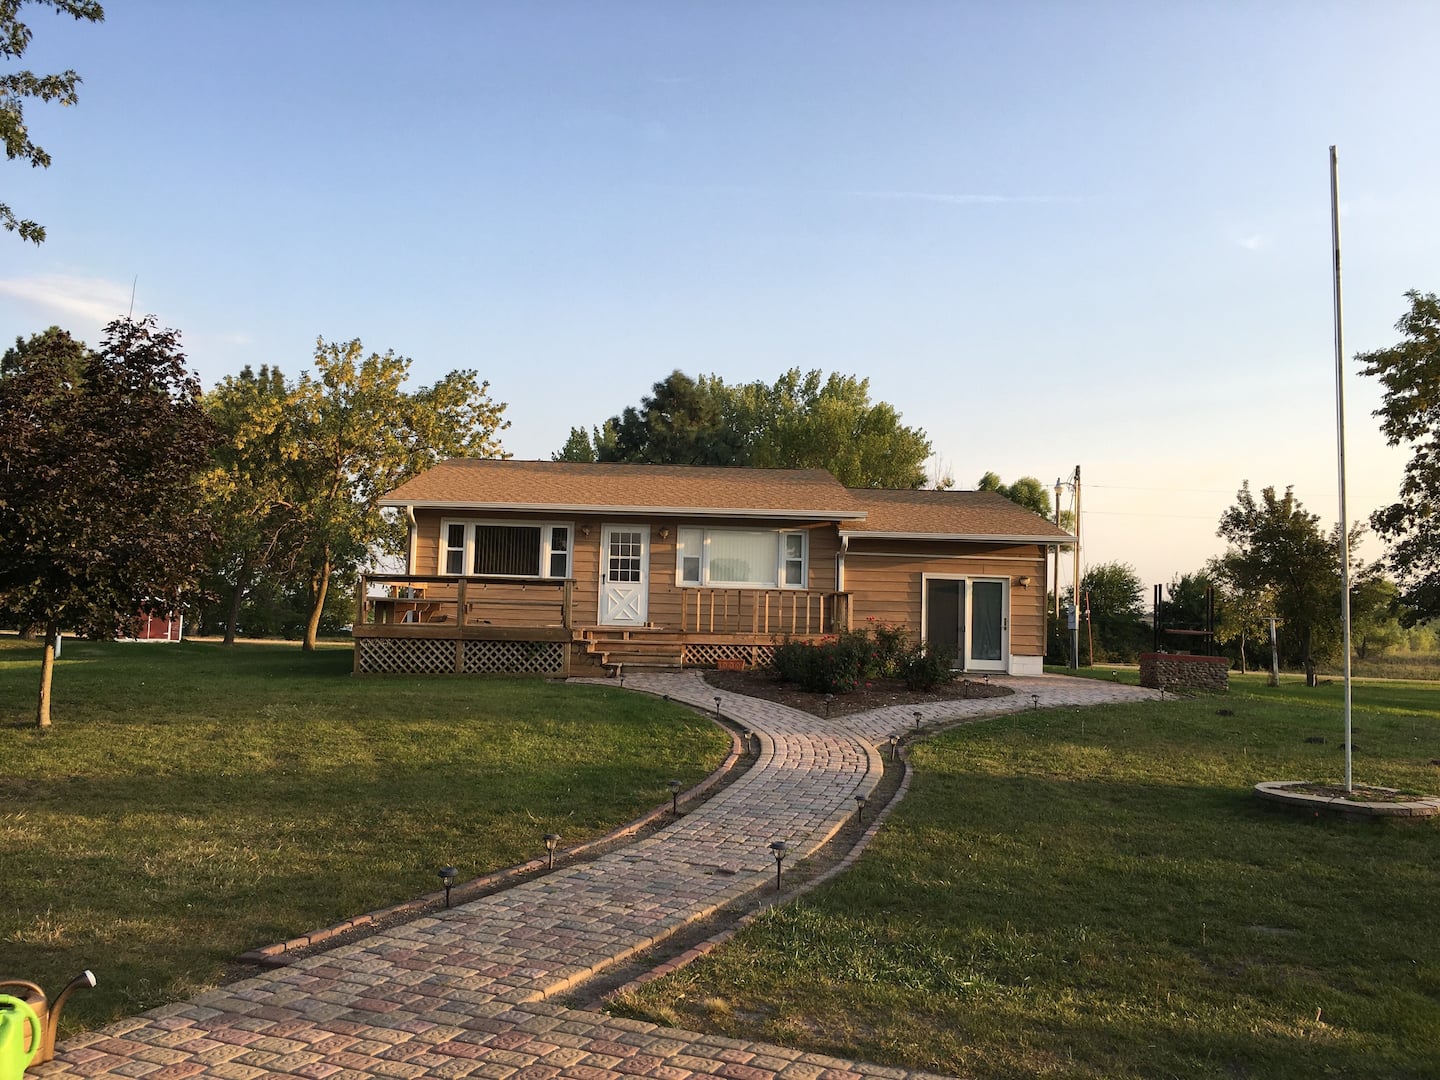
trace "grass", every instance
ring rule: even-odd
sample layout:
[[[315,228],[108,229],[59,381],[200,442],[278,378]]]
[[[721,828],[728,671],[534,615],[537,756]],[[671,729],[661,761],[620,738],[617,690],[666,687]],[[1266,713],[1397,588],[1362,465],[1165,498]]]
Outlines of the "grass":
[[[453,863],[465,878],[542,855],[544,832],[560,832],[563,847],[596,836],[666,800],[668,778],[694,783],[721,762],[729,741],[705,719],[670,703],[618,690],[522,680],[417,677],[353,678],[348,647],[307,654],[290,645],[126,645],[67,641],[54,678],[54,731],[44,736],[30,727],[38,684],[38,647],[0,636],[0,958],[0,978],[28,978],[54,990],[85,966],[96,970],[100,988],[74,997],[65,1014],[73,1030],[189,995],[223,978],[227,963],[242,951],[438,889],[437,867]]]
[[[1440,825],[1351,824],[1269,810],[1249,793],[1265,779],[1339,779],[1343,770],[1337,688],[1286,684],[1273,691],[1242,678],[1228,696],[1091,709],[1030,712],[957,729],[916,747],[912,790],[854,869],[812,894],[772,912],[708,957],[621,1000],[620,1011],[647,1019],[954,1075],[985,1077],[1429,1077],[1440,1075],[1440,935],[1435,934],[1434,900],[1440,889]],[[1356,689],[1356,782],[1425,791],[1440,789],[1440,688],[1378,683]]]

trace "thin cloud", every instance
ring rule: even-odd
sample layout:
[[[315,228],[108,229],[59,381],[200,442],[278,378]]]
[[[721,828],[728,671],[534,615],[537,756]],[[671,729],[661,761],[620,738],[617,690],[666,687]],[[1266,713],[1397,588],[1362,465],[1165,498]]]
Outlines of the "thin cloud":
[[[0,279],[0,294],[71,319],[84,320],[88,325],[102,326],[127,313],[131,300],[130,284],[122,284],[96,278],[84,278],[61,275],[39,275],[34,277]]]
[[[1081,202],[1078,198],[1070,196],[1030,195],[1012,195],[988,193],[953,193],[910,191],[854,191],[848,193],[851,197],[890,201],[910,201],[957,205],[1044,204],[1071,204]]]

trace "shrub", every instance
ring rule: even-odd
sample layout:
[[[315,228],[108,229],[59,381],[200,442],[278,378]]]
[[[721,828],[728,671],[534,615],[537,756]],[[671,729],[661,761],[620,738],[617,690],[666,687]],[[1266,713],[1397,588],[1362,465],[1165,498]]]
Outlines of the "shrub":
[[[955,658],[953,651],[942,647],[930,648],[923,644],[919,644],[905,652],[899,661],[897,675],[903,679],[908,689],[918,691],[927,691],[954,680],[957,674],[952,665]]]
[[[865,674],[871,650],[869,636],[864,630],[840,633],[836,638],[818,643],[787,642],[777,648],[772,664],[782,681],[789,682],[808,692],[841,694],[853,691]]]
[[[909,640],[910,632],[906,627],[887,624],[873,619],[867,620],[869,631],[873,636],[866,673],[870,678],[890,678],[899,677],[901,662],[910,650]]]

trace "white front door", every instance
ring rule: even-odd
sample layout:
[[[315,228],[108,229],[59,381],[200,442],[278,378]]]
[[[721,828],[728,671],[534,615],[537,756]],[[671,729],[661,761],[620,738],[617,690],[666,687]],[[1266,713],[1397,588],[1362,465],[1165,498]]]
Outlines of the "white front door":
[[[649,527],[641,525],[604,525],[602,535],[599,622],[608,625],[644,625],[648,612]]]

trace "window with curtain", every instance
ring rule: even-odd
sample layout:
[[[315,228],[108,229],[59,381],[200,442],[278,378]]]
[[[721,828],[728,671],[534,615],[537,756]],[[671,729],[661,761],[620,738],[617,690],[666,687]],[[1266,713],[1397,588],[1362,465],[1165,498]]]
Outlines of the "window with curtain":
[[[806,583],[808,546],[806,533],[795,531],[682,528],[677,531],[676,578],[679,585],[746,586],[759,587],[804,588]]]
[[[441,528],[441,565],[443,574],[458,575],[467,573],[479,576],[568,578],[571,570],[571,529],[570,525],[488,522],[443,521]]]

